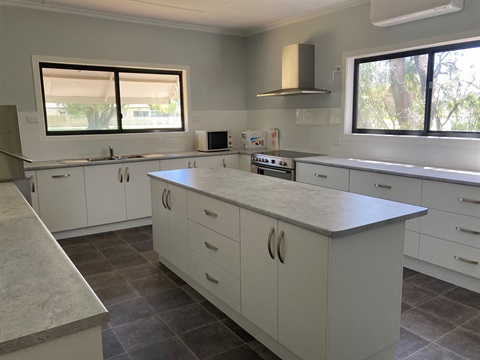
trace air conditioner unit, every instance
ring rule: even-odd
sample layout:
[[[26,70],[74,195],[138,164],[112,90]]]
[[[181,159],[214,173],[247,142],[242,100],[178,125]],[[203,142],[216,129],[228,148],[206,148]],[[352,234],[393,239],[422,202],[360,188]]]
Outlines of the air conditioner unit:
[[[464,0],[371,0],[370,17],[374,26],[386,27],[426,18],[456,12],[462,10],[464,6]]]

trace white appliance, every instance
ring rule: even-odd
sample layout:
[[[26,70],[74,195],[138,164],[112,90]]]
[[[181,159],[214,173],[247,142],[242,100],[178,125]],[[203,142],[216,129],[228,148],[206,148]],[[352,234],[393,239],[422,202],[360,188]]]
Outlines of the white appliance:
[[[386,27],[422,19],[441,15],[459,11],[463,9],[464,5],[464,0],[391,0],[371,0],[370,14],[370,18],[373,25],[381,27]]]
[[[228,150],[233,147],[232,134],[230,130],[218,131],[200,130],[196,130],[195,135],[195,147],[197,151],[209,152],[214,151],[221,151]]]

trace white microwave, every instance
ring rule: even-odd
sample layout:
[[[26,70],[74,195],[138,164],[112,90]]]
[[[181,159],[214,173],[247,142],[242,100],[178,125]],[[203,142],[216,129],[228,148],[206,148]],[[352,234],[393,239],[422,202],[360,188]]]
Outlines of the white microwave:
[[[197,151],[203,151],[207,152],[212,151],[218,151],[227,150],[232,148],[232,136],[231,131],[227,130],[223,131],[196,130],[195,135],[195,147]]]

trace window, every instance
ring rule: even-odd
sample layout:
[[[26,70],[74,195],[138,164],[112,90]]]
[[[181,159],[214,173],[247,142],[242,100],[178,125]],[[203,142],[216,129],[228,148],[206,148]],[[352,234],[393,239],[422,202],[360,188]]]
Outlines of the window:
[[[360,133],[432,136],[472,137],[480,137],[480,60],[480,41],[466,43],[356,59],[354,63],[354,95],[352,133]]]
[[[182,71],[137,69],[127,68],[47,63],[39,62],[47,135],[63,135],[129,133],[161,131],[181,131],[185,130],[183,96]]]

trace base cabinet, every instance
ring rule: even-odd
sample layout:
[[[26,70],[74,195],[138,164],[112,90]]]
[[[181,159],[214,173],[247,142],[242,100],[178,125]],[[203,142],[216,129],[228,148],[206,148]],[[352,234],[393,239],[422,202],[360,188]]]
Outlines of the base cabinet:
[[[25,171],[25,176],[29,179],[30,183],[30,187],[32,203],[32,207],[36,214],[40,217],[40,212],[38,194],[38,185],[37,181],[36,172],[35,170],[31,170],[29,171]]]
[[[222,165],[221,156],[201,156],[199,157],[187,158],[169,159],[165,160],[161,160],[160,164],[160,168],[162,171],[167,170],[172,170],[189,168],[206,167],[221,167]]]

